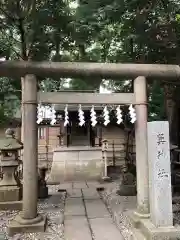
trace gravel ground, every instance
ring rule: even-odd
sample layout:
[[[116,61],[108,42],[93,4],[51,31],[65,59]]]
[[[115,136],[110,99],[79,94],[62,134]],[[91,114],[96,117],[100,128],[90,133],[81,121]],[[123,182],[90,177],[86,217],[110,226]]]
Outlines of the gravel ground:
[[[127,214],[127,210],[130,210],[135,208],[136,206],[136,197],[126,197],[117,195],[116,192],[119,188],[119,183],[115,184],[113,184],[112,187],[108,187],[105,191],[101,192],[100,193],[104,201],[112,216],[115,223],[121,232],[125,240],[132,240],[132,230],[131,232],[132,227],[128,220]]]
[[[180,197],[176,197],[176,201],[174,197],[173,206],[173,213],[174,221],[174,225],[180,225]]]
[[[8,237],[7,232],[7,228],[9,221],[13,219],[18,213],[18,211],[0,211],[0,240],[8,239],[11,240],[41,240],[45,239],[50,240],[64,240],[64,228],[63,224],[64,220],[64,211],[65,193],[61,192],[57,192],[60,187],[59,185],[48,185],[50,198],[44,200],[40,200],[38,204],[38,212],[43,215],[47,215],[48,222],[45,234],[43,233],[16,234],[12,238]],[[121,232],[125,240],[132,240],[132,226],[128,219],[128,211],[136,208],[136,197],[132,196],[126,197],[117,195],[116,192],[119,187],[119,182],[115,182],[113,183],[107,184],[105,191],[101,191],[100,194],[105,203],[113,218],[115,223]],[[174,219],[174,225],[180,225],[180,198],[173,203]]]
[[[0,240],[6,239],[13,240],[41,240],[45,239],[50,240],[50,239],[55,240],[64,240],[64,236],[63,235],[64,231],[63,227],[64,205],[65,197],[65,193],[58,193],[59,186],[51,185],[47,187],[49,188],[49,194],[51,195],[48,199],[44,200],[40,200],[38,204],[38,212],[42,214],[43,215],[47,214],[47,225],[46,232],[42,233],[17,234],[12,237],[8,237],[7,232],[7,228],[8,222],[14,218],[18,213],[18,211],[1,211],[0,214]]]
[[[132,226],[128,219],[128,211],[136,208],[136,197],[132,196],[127,197],[125,196],[120,196],[116,194],[116,192],[119,188],[119,183],[116,183],[116,186],[114,183],[112,187],[108,187],[105,191],[101,192],[100,193],[103,199],[113,218],[115,223],[120,230],[125,240],[131,240],[133,239],[132,230]],[[174,225],[179,227],[180,225],[180,197],[178,197],[173,203],[172,208],[173,206],[173,211]]]

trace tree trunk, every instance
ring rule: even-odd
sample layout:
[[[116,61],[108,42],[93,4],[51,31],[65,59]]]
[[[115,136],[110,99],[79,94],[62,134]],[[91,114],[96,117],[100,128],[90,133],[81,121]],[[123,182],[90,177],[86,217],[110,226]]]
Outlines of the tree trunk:
[[[169,123],[170,137],[170,143],[174,143],[175,140],[173,135],[174,123],[173,125],[174,121],[174,113],[176,104],[173,97],[174,97],[174,87],[171,85],[164,84],[166,85],[164,85],[165,101],[166,115]]]

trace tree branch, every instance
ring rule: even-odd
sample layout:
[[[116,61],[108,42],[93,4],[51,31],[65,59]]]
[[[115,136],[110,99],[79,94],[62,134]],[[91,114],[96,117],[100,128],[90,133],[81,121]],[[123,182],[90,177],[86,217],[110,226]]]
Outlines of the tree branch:
[[[20,35],[21,43],[21,51],[22,57],[20,57],[24,60],[28,60],[27,51],[26,43],[25,30],[23,24],[23,20],[21,19],[19,19],[19,23],[18,27]]]
[[[18,20],[19,19],[12,16],[3,9],[3,7],[0,7],[0,12],[1,12],[8,18],[13,21],[13,22]]]
[[[11,46],[11,51],[12,51],[21,59],[23,59],[21,55],[19,54],[21,53],[19,53],[14,49],[12,45]],[[8,44],[4,43],[5,46],[10,47]]]
[[[2,30],[4,29],[0,29],[1,34],[2,32],[2,36],[5,35],[6,35],[7,38],[10,38],[12,39],[19,44],[22,43],[20,41],[13,36],[11,35],[10,37],[7,35],[9,34],[4,31]]]

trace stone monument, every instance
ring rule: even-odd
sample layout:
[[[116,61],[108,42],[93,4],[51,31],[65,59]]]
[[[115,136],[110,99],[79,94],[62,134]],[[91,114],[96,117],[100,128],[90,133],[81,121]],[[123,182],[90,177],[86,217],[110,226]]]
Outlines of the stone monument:
[[[128,170],[127,166],[124,166],[122,169],[121,181],[118,191],[117,189],[117,194],[121,196],[136,196],[137,192],[136,189],[136,177],[130,172]]]
[[[145,219],[141,220],[141,225],[143,232],[147,237],[147,239],[176,239],[180,233],[179,229],[175,228],[173,225],[172,197],[171,182],[170,157],[169,130],[169,123],[166,121],[158,121],[154,122],[148,122],[148,150],[149,172],[149,183],[150,205],[150,219]]]
[[[12,129],[7,129],[5,134],[5,138],[0,140],[1,162],[1,166],[3,174],[3,178],[0,182],[0,209],[21,209],[22,205],[20,201],[21,192],[21,188],[16,179],[15,178],[15,171],[19,165],[18,160],[18,151],[23,148],[23,144],[17,140],[15,139],[14,132]]]

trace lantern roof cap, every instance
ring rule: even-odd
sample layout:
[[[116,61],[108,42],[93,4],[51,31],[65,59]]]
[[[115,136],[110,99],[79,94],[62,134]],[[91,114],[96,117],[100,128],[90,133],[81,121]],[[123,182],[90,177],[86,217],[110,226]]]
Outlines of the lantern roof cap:
[[[16,139],[15,136],[15,131],[13,129],[9,128],[5,131],[5,137],[0,139],[0,150],[3,151],[18,150],[22,149],[23,147],[23,143]]]

